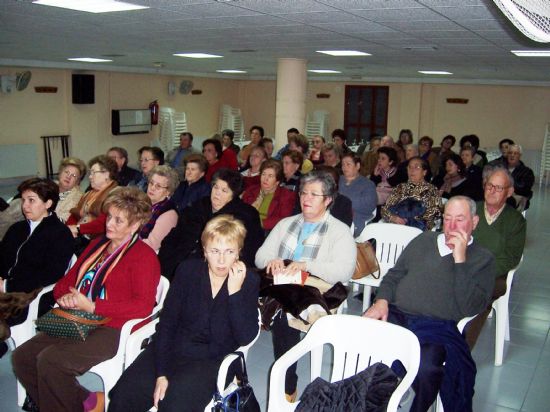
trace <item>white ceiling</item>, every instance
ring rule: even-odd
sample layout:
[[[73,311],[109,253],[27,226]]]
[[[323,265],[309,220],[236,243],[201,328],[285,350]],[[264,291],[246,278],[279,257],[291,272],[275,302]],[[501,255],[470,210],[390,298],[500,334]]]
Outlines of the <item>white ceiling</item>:
[[[32,4],[32,0],[0,0],[0,66],[70,67],[83,69],[170,73],[240,78],[272,78],[276,75],[277,58],[289,57],[307,59],[309,69],[331,69],[343,71],[342,75],[315,75],[315,78],[376,80],[429,81],[435,77],[418,74],[417,70],[443,70],[454,72],[454,76],[445,76],[444,81],[538,83],[550,82],[550,58],[519,58],[509,52],[516,49],[550,49],[550,44],[537,43],[528,39],[513,27],[491,0],[236,0],[232,1],[196,0],[126,0],[151,8],[135,11],[94,14]],[[350,49],[372,53],[370,57],[330,57],[315,52],[328,49]],[[222,59],[196,60],[174,57],[172,53],[203,52],[224,55]],[[71,57],[103,57],[114,55],[112,63],[92,64],[77,64],[65,60]],[[217,69],[245,69],[248,75],[216,75]],[[155,68],[154,62],[162,62],[162,69]]]

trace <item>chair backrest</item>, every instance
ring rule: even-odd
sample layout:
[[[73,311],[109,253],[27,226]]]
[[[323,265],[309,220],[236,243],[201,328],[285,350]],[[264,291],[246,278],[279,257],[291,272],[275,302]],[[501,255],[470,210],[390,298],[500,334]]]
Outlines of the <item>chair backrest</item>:
[[[170,284],[169,280],[165,277],[161,275],[159,283],[157,287],[156,302],[157,304],[155,308],[158,310],[159,309],[163,307],[163,304],[165,299],[167,295]]]
[[[379,262],[381,276],[384,276],[388,270],[392,268],[402,252],[409,242],[423,232],[420,229],[407,226],[389,223],[374,223],[366,226],[356,241],[363,242],[374,238],[376,241],[376,256]]]
[[[354,375],[377,362],[381,362],[390,367],[395,360],[400,360],[407,372],[400,384],[392,396],[391,402],[392,408],[388,404],[388,410],[396,409],[399,401],[413,381],[418,371],[420,359],[420,346],[417,338],[411,331],[390,323],[358,316],[346,315],[333,315],[323,317],[314,323],[305,337],[299,344],[312,349],[312,380],[319,376],[322,362],[322,346],[326,344],[332,345],[334,354],[331,382],[335,382]],[[317,368],[313,368],[313,362]]]

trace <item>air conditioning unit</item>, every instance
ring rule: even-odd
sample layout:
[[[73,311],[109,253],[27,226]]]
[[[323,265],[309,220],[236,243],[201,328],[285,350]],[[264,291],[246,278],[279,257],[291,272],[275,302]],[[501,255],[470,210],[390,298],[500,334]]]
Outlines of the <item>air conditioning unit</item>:
[[[149,109],[129,110],[112,110],[112,135],[138,134],[145,134],[151,132],[151,113]]]

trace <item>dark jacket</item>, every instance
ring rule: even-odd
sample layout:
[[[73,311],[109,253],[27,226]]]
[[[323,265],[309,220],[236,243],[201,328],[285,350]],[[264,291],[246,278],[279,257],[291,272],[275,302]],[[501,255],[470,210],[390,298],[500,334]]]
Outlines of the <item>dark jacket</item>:
[[[263,228],[266,230],[270,230],[282,219],[291,215],[296,201],[296,193],[283,187],[277,187],[269,207],[267,216],[263,222]],[[242,200],[246,203],[251,205],[256,201],[261,189],[260,185],[253,185],[245,190]]]
[[[241,255],[243,261],[247,267],[254,267],[255,254],[264,241],[264,232],[261,226],[258,211],[251,206],[246,204],[239,198],[235,198],[214,214],[210,197],[204,197],[185,209],[181,213],[177,224],[165,238],[162,242],[158,257],[161,263],[161,273],[171,280],[178,265],[192,254],[202,257],[201,234],[208,221],[217,215],[230,214],[242,221],[247,231]]]
[[[534,184],[534,175],[533,170],[528,167],[521,161],[518,164],[511,173],[514,180],[514,193],[518,195],[526,197],[528,200],[525,209],[529,208],[529,200],[532,198],[533,194],[532,188]],[[511,200],[514,207],[516,207],[515,203],[512,197],[508,199]],[[506,162],[504,167],[508,167],[507,162]]]
[[[178,212],[182,211],[193,203],[202,198],[210,195],[211,189],[210,183],[209,185],[203,176],[197,181],[193,184],[189,185],[187,181],[182,181],[174,193],[171,198],[176,204]]]
[[[53,213],[41,221],[31,235],[29,223],[25,220],[14,223],[8,230],[0,245],[0,276],[7,280],[7,292],[28,292],[54,283],[64,275],[73,253],[74,245],[73,237],[70,231],[58,218],[57,214]]]
[[[135,169],[129,167],[126,165],[117,173],[117,181],[120,186],[127,186],[130,184],[136,184],[141,178],[141,172]]]

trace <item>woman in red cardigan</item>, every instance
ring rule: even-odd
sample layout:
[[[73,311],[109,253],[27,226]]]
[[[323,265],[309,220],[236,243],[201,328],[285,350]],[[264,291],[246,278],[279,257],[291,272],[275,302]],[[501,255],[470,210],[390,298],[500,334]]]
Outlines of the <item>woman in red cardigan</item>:
[[[267,232],[271,230],[280,220],[291,215],[294,209],[296,200],[296,193],[280,186],[281,181],[284,179],[282,164],[276,160],[270,159],[263,162],[260,168],[260,184],[248,187],[243,194],[243,201],[251,205],[258,210],[263,229]]]
[[[135,187],[123,187],[115,190],[104,202],[106,213],[106,231],[105,236],[92,241],[65,277],[58,281],[54,289],[54,297],[61,308],[78,309],[112,319],[107,324],[92,331],[84,342],[49,336],[41,332],[14,351],[12,361],[15,374],[41,411],[82,411],[103,410],[104,397],[102,393],[90,392],[78,384],[76,377],[84,373],[95,365],[113,357],[118,349],[120,330],[127,320],[145,317],[150,314],[155,304],[156,289],[160,279],[160,267],[155,252],[138,238],[139,230],[151,215],[151,202],[145,193]]]

